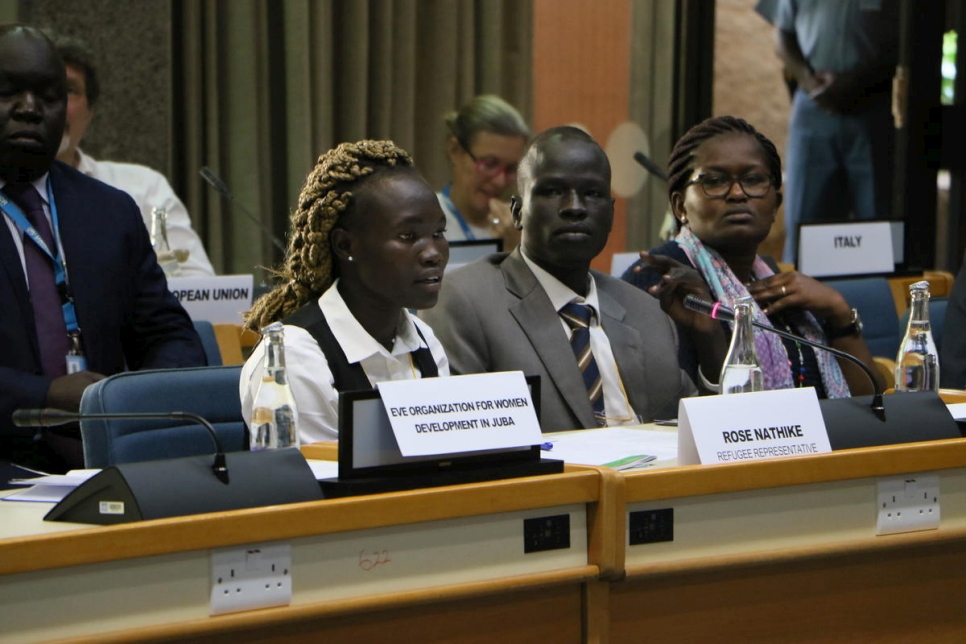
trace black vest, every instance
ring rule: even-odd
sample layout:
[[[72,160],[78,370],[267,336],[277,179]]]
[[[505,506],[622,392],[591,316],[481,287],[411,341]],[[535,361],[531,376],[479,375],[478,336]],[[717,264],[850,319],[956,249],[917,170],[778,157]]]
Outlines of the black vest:
[[[317,300],[313,300],[282,320],[283,324],[297,326],[303,328],[315,339],[325,356],[334,380],[334,387],[339,392],[371,389],[372,387],[360,363],[350,364],[341,346],[334,336],[318,304]],[[413,362],[423,378],[435,377],[439,375],[435,360],[428,348],[421,347],[412,353]],[[418,334],[425,344],[426,341],[419,329],[415,327]]]

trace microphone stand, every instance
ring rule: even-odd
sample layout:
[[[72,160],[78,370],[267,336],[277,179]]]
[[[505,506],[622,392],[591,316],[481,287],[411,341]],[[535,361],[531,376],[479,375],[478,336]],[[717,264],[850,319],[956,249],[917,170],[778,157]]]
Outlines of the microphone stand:
[[[838,357],[846,359],[859,367],[865,374],[871,382],[874,392],[871,405],[872,410],[880,420],[885,421],[885,410],[882,391],[872,372],[866,364],[851,354],[788,332],[754,321],[752,321],[753,326],[796,342],[829,352]],[[715,319],[730,321],[734,319],[733,310],[718,303],[712,303],[690,294],[683,299],[683,305],[690,310],[707,315]]]
[[[216,450],[211,470],[222,483],[227,485],[230,481],[224,448],[214,428],[208,420],[195,413],[180,411],[151,413],[145,412],[117,413],[81,413],[49,408],[41,409],[18,409],[13,412],[12,421],[16,427],[53,427],[83,420],[116,420],[159,419],[171,419],[191,421],[205,428],[213,441]]]
[[[229,201],[238,206],[239,210],[257,226],[260,228],[265,238],[271,241],[282,253],[283,258],[286,251],[285,245],[270,229],[251,212],[241,204],[236,201],[233,194],[221,178],[208,166],[204,166],[199,171],[199,173],[209,186]]]
[[[215,459],[206,454],[117,463],[106,467],[72,491],[45,515],[44,521],[64,521],[102,525],[317,500],[322,498],[321,489],[311,469],[299,450],[294,448],[226,452],[210,422],[198,414],[187,412],[78,413],[52,409],[20,409],[11,414],[17,426],[45,427],[81,420],[173,419],[190,421],[205,428],[216,447]],[[229,485],[228,464],[231,464],[232,475]]]
[[[665,182],[668,182],[668,174],[651,159],[641,151],[634,152],[634,158],[638,163],[652,174]]]

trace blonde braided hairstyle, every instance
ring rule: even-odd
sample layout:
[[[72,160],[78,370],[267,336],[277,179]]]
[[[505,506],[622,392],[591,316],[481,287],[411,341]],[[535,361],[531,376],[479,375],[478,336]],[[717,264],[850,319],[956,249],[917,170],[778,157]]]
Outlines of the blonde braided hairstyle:
[[[334,281],[337,271],[330,243],[330,232],[350,212],[353,201],[352,188],[358,188],[361,182],[383,168],[413,167],[409,154],[390,141],[363,140],[355,143],[343,143],[319,157],[300,194],[296,211],[292,215],[292,228],[283,268],[278,273],[283,281],[256,301],[253,307],[245,316],[246,326],[256,331],[273,322],[283,319],[308,302],[319,297]]]

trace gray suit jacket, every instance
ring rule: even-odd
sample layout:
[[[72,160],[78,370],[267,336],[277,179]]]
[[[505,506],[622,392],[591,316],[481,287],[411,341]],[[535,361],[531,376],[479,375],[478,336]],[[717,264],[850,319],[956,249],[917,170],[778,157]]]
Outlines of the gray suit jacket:
[[[550,300],[518,251],[494,254],[446,274],[437,306],[420,314],[429,323],[446,350],[453,374],[522,370],[527,375],[541,375],[540,418],[544,432],[596,427],[593,411],[567,335]],[[697,393],[694,385],[678,365],[676,327],[662,311],[656,299],[624,282],[593,270],[601,307],[601,323],[609,339],[627,395],[635,412],[645,420],[677,417],[678,399]]]

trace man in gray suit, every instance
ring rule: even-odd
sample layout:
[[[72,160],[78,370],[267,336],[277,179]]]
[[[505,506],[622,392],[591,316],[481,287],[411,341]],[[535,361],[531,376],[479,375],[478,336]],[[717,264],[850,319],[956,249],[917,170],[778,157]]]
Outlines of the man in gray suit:
[[[422,313],[446,349],[453,374],[517,370],[541,376],[541,426],[545,432],[642,422],[676,416],[679,398],[695,394],[697,389],[678,365],[676,330],[655,299],[628,284],[589,268],[592,260],[603,250],[613,223],[613,200],[610,194],[610,165],[602,149],[589,135],[574,127],[555,127],[537,136],[531,143],[519,168],[518,187],[521,194],[510,203],[515,226],[522,231],[521,246],[512,253],[497,253],[446,274],[437,306]]]

